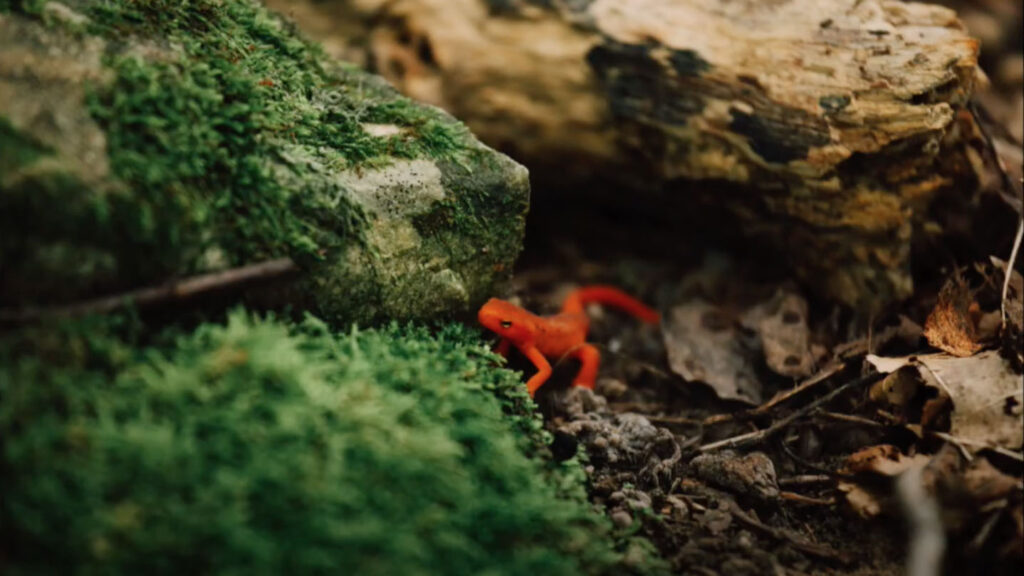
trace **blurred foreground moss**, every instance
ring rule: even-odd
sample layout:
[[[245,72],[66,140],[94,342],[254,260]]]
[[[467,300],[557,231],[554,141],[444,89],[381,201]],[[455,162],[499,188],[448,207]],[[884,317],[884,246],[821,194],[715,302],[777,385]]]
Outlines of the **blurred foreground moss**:
[[[32,339],[33,355],[10,339],[0,347],[0,570],[7,574],[70,573],[152,573],[557,574],[648,572],[659,567],[644,546],[615,544],[606,520],[586,503],[580,466],[573,460],[558,465],[546,457],[546,436],[516,374],[493,366],[494,357],[463,327],[449,327],[435,334],[419,328],[397,328],[335,335],[317,319],[295,326],[234,312],[225,325],[205,324],[191,334],[159,337],[147,346],[127,346],[124,331],[105,324],[81,324]]]

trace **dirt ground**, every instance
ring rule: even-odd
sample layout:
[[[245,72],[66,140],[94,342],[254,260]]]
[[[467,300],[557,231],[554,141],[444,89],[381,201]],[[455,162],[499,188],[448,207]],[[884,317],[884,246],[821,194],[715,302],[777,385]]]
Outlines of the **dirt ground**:
[[[877,341],[849,336],[859,331],[858,318],[836,319],[835,310],[811,306],[809,315],[814,340],[829,350],[817,357],[807,390],[763,410],[753,403],[721,400],[707,385],[682,379],[669,365],[663,328],[642,325],[622,314],[593,307],[590,339],[603,351],[601,378],[595,391],[567,387],[577,367],[571,359],[556,364],[554,376],[536,395],[556,439],[554,450],[569,455],[579,442],[587,449],[593,497],[617,525],[640,531],[651,539],[679,574],[903,574],[911,532],[891,477],[868,478],[848,471],[851,455],[880,446],[893,446],[900,454],[938,454],[942,443],[912,434],[905,425],[916,417],[908,412],[887,422],[868,391],[882,380],[864,363],[868,345],[875,354],[898,354],[926,348],[918,330],[916,342],[886,332],[876,319]],[[715,262],[684,271],[678,265],[638,259],[587,260],[563,237],[562,252],[526,260],[509,297],[538,312],[556,312],[562,296],[575,285],[607,282],[634,288],[636,294],[663,310],[699,294],[719,305],[701,319],[712,333],[739,322],[742,304],[779,289],[771,279]],[[1020,491],[1011,492],[999,516],[954,511],[974,502],[961,494],[942,504],[948,513],[961,515],[946,548],[956,573],[1020,573],[1020,533],[1013,518],[1020,505]],[[878,513],[859,511],[842,489],[844,481],[867,484],[880,495]],[[792,388],[795,380],[774,374],[755,358],[751,366],[767,399]],[[777,427],[776,432],[732,450],[712,447],[718,441]],[[1021,463],[990,455],[1012,484],[1019,485]],[[533,369],[524,359],[513,356],[512,365],[529,375]],[[800,410],[823,399],[813,411]]]
[[[555,439],[555,456],[569,458],[581,444],[587,453],[592,498],[620,528],[648,536],[678,574],[1019,574],[1024,567],[1024,526],[1020,429],[1020,277],[1011,275],[1009,299],[999,292],[1006,274],[992,258],[1008,259],[1021,209],[1020,187],[1024,117],[1024,59],[1021,3],[1017,0],[947,0],[982,44],[982,65],[987,77],[971,108],[985,130],[986,145],[1004,162],[1004,173],[988,174],[994,192],[966,203],[951,202],[943,222],[947,231],[937,243],[914,247],[915,294],[910,300],[870,314],[836,307],[801,291],[781,263],[784,255],[767,253],[728,234],[716,215],[651,214],[591,203],[578,191],[535,190],[523,255],[505,297],[537,313],[554,313],[573,286],[614,283],[663,312],[661,326],[646,326],[616,311],[592,307],[589,340],[601,350],[603,361],[596,391],[568,388],[577,366],[572,359],[554,363],[555,374],[536,396]],[[984,394],[969,387],[981,381],[1004,385],[965,422],[965,398]],[[938,350],[964,360],[959,371],[943,372],[932,363]],[[528,376],[535,369],[514,353],[510,364]],[[959,432],[969,429],[986,442],[966,444]],[[957,394],[958,379],[967,383],[967,394]]]
[[[601,375],[595,392],[568,387],[577,366],[571,359],[555,364],[555,375],[536,397],[556,438],[553,450],[568,455],[581,443],[588,453],[592,495],[616,524],[650,537],[678,574],[927,574],[928,534],[945,533],[945,541],[931,552],[949,574],[1019,574],[1024,568],[1020,443],[1005,452],[959,444],[951,433],[964,426],[936,407],[945,394],[919,382],[912,396],[891,402],[900,378],[875,372],[868,355],[893,358],[950,349],[936,334],[936,308],[961,284],[975,312],[1000,310],[1002,272],[991,267],[990,255],[1007,259],[1020,209],[1020,186],[1003,190],[1001,199],[975,203],[971,213],[956,213],[964,224],[936,245],[915,248],[915,297],[878,313],[865,316],[820,302],[794,285],[773,255],[735,242],[710,224],[681,232],[672,215],[629,214],[620,208],[557,200],[534,203],[525,252],[507,296],[535,313],[554,313],[569,290],[578,285],[608,283],[620,286],[666,313],[661,327],[645,326],[623,314],[593,307],[590,340],[603,352]],[[949,1],[983,44],[983,65],[991,85],[976,97],[976,111],[1006,169],[1005,181],[1020,183],[1023,70],[1020,3],[1000,0]],[[970,350],[1002,348],[1003,378],[1020,385],[1021,336],[1004,329],[1000,340]],[[916,497],[896,479],[912,466],[917,461],[928,496]],[[1004,408],[1005,415],[1020,414],[1019,390]],[[532,374],[530,363],[513,355],[512,366]],[[747,392],[728,389],[728,382],[744,381]],[[804,353],[775,359],[779,349]],[[982,372],[969,364],[970,382]],[[706,381],[722,384],[718,394]],[[677,327],[690,336],[672,336]]]

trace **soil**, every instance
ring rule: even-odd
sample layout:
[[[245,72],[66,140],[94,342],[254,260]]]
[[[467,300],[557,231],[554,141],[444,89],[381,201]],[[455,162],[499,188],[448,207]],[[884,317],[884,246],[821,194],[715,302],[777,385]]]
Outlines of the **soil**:
[[[554,376],[536,395],[555,438],[554,452],[568,458],[579,444],[587,455],[592,497],[617,525],[647,535],[678,574],[904,574],[913,531],[898,503],[892,478],[875,479],[872,489],[883,495],[879,515],[863,514],[842,489],[849,457],[866,448],[889,445],[904,453],[942,455],[941,443],[912,433],[906,422],[921,420],[925,406],[897,421],[869,401],[867,385],[857,379],[871,371],[865,364],[866,353],[897,355],[923,352],[929,348],[920,331],[943,286],[956,269],[966,270],[975,286],[988,282],[976,264],[1009,251],[1020,206],[1021,121],[1024,68],[1020,3],[1007,0],[949,1],[985,46],[982,60],[992,84],[976,98],[976,112],[1005,165],[1002,194],[974,203],[972,213],[952,216],[970,221],[957,232],[915,253],[915,296],[869,318],[816,300],[791,284],[777,256],[739,242],[726,229],[730,224],[712,215],[699,221],[671,214],[630,213],[621,207],[585,204],[554,191],[536,190],[528,227],[526,250],[506,297],[537,313],[553,313],[571,287],[599,282],[618,285],[663,311],[697,296],[725,310],[725,323],[742,334],[741,311],[782,288],[806,298],[816,373],[809,378],[786,378],[767,368],[763,355],[751,367],[766,400],[802,381],[819,380],[808,391],[760,411],[756,404],[721,400],[711,388],[672,372],[662,332],[616,312],[592,307],[590,341],[602,351],[601,376],[595,391],[568,388],[577,367],[573,360],[554,363]],[[1019,574],[1024,567],[1020,513],[1021,462],[990,453],[984,456],[1017,485],[1008,501],[1018,512],[986,512],[961,493],[941,499],[942,519],[948,534],[944,556],[946,573]],[[778,431],[733,451],[703,449],[713,442],[776,426]],[[1000,306],[995,292],[978,289],[973,293],[984,307]],[[1004,357],[1020,359],[1020,335],[1004,346]],[[513,354],[511,366],[532,374],[531,364]],[[816,411],[795,412],[829,395]]]
[[[556,440],[553,450],[568,457],[578,443],[585,448],[594,503],[604,506],[615,525],[647,535],[678,574],[904,574],[909,531],[898,507],[888,506],[880,516],[864,520],[849,506],[838,486],[844,462],[853,452],[888,443],[906,449],[922,444],[903,427],[882,425],[866,397],[866,386],[854,387],[824,405],[831,413],[863,418],[867,424],[835,421],[819,414],[793,420],[776,435],[739,450],[701,452],[701,446],[768,426],[866,372],[863,350],[847,356],[842,370],[823,357],[817,374],[828,376],[805,397],[797,397],[761,414],[751,414],[754,405],[720,400],[705,384],[686,381],[670,369],[661,331],[614,311],[591,307],[592,326],[588,340],[602,349],[601,376],[594,391],[568,387],[578,365],[572,359],[554,363],[554,375],[535,397]],[[771,271],[735,270],[730,290],[716,286],[707,265],[687,268],[663,261],[622,257],[609,248],[602,259],[588,258],[594,246],[580,247],[574,234],[561,237],[526,258],[508,297],[537,313],[554,313],[566,291],[581,284],[608,283],[635,288],[633,293],[664,310],[686,290],[679,287],[703,282],[712,286],[710,297],[723,304],[743,302],[774,288]],[[982,547],[968,554],[955,538],[948,546],[955,564],[968,567],[967,573],[1019,573],[1022,559],[1000,552],[1017,536],[1009,522],[1000,523]],[[834,344],[830,350],[842,350],[841,342],[854,339],[865,320],[853,317],[836,322],[837,310],[813,305],[810,314],[817,338]],[[794,380],[773,375],[762,363],[757,369],[767,398],[794,385]],[[876,353],[906,351],[907,343],[893,339],[872,349]],[[511,366],[529,375],[534,370],[524,358],[512,355]],[[903,311],[927,310],[926,304],[903,305]],[[875,319],[873,326],[883,326],[887,319]]]

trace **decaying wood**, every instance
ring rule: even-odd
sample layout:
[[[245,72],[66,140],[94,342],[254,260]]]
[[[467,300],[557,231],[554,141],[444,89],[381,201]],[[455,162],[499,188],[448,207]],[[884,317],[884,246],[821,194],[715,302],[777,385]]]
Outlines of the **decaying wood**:
[[[483,141],[506,151],[528,166],[537,180],[609,183],[679,195],[694,188],[677,185],[682,180],[714,181],[710,192],[740,215],[742,228],[764,234],[794,259],[794,270],[805,282],[831,298],[853,304],[884,302],[910,294],[909,245],[916,218],[940,189],[951,184],[948,159],[975,80],[978,43],[968,36],[953,11],[938,6],[887,0],[340,0],[317,4],[338,22],[363,22],[369,64],[408,95],[443,107],[468,124]],[[722,182],[757,193],[724,195]],[[296,0],[275,0],[270,3],[286,10]]]

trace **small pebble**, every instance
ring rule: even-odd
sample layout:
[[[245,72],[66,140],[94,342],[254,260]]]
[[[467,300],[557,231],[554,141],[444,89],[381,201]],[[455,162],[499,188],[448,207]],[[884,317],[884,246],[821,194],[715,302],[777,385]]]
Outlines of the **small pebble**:
[[[630,513],[624,510],[621,509],[611,512],[611,518],[614,524],[619,528],[627,528],[632,525],[633,519]]]
[[[615,378],[602,378],[597,381],[596,386],[597,392],[607,398],[614,399],[622,397],[629,389],[625,382]]]

